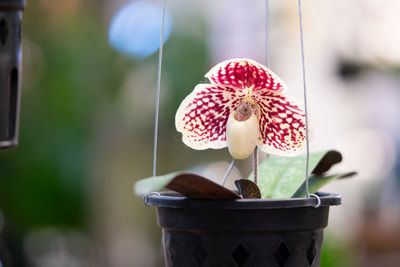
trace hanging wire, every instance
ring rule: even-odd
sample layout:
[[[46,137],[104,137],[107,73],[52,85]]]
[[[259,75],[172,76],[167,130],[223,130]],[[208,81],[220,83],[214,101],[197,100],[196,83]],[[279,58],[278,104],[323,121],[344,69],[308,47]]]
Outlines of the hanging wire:
[[[159,54],[158,63],[157,84],[156,93],[155,114],[154,139],[153,156],[153,176],[156,176],[157,150],[158,140],[158,128],[159,112],[160,100],[161,78],[162,62],[163,52],[164,34],[165,22],[166,4],[166,0],[163,0],[162,11],[161,27],[160,38],[160,43]]]
[[[265,11],[266,23],[266,65],[269,69],[270,65],[270,54],[269,50],[270,50],[269,26],[269,0],[266,0],[265,3],[266,7]],[[258,180],[258,163],[259,165],[258,158],[258,150],[257,146],[254,150],[253,155],[253,167],[254,179],[254,183],[257,184]],[[270,157],[269,156],[267,152],[266,154],[266,158]]]
[[[231,162],[226,172],[225,173],[221,183],[221,185],[224,185],[229,175],[232,170],[235,163],[235,158],[232,158]]]
[[[266,60],[266,65],[269,69],[270,62],[269,45],[269,0],[266,0],[265,2],[266,8],[265,13],[266,13],[265,17],[266,17]],[[254,183],[257,184],[258,180],[258,163],[259,165],[258,158],[258,148],[257,146],[254,150],[253,155],[253,167],[254,179]],[[270,157],[269,156],[267,152],[266,154],[266,158]]]
[[[270,23],[270,15],[269,4],[269,0],[266,0],[265,3],[266,7],[265,11],[266,17],[266,67],[269,68],[270,68],[270,33],[269,29]],[[265,158],[267,159],[269,158],[269,154],[267,153],[265,153]]]
[[[269,20],[270,22],[269,13],[270,15],[269,8],[269,0],[266,0],[266,65],[269,69],[270,65],[270,41],[269,34],[270,36],[269,29]]]
[[[306,169],[305,173],[306,177],[306,198],[310,198],[309,185],[309,159],[310,155],[309,148],[308,122],[307,98],[306,77],[305,62],[304,51],[303,30],[302,19],[301,0],[298,0],[299,25],[300,31],[301,54],[302,64],[303,83],[304,95],[305,118],[306,134]]]
[[[221,185],[224,185],[229,175],[233,168],[235,163],[235,159],[233,157],[232,160],[222,180]]]

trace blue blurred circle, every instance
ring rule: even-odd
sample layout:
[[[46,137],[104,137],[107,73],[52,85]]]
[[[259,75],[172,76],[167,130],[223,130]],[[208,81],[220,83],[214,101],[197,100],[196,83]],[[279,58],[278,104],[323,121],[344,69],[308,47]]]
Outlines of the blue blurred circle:
[[[161,24],[162,12],[162,7],[146,1],[135,1],[124,6],[116,13],[111,22],[109,30],[109,42],[116,50],[129,55],[134,58],[144,58],[149,56],[158,50],[160,45]],[[169,13],[166,11],[164,35],[164,44],[168,38],[171,31],[171,19]]]

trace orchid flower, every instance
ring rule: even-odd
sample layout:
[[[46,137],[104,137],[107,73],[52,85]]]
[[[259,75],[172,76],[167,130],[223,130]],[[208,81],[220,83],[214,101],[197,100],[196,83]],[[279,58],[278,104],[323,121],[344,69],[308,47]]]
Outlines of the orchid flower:
[[[183,142],[193,149],[200,150],[211,148],[218,149],[228,146],[229,151],[233,158],[240,159],[246,158],[252,153],[256,146],[262,151],[267,153],[285,156],[294,156],[302,152],[306,137],[305,122],[305,117],[304,113],[295,100],[283,93],[288,88],[281,79],[266,67],[252,60],[246,59],[231,59],[218,64],[209,71],[205,76],[210,82],[209,84],[198,84],[194,89],[182,102],[176,114],[175,123],[177,131],[182,133]]]

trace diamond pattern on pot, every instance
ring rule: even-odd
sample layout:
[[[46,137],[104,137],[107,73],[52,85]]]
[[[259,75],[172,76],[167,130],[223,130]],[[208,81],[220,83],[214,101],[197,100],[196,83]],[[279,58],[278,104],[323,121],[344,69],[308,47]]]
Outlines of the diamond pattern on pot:
[[[3,19],[5,18],[1,19],[0,24],[0,41],[2,46],[4,46],[7,40],[8,36],[8,27],[5,19]]]
[[[206,252],[202,246],[203,245],[197,244],[194,249],[192,255],[198,265],[198,266],[202,266],[203,263],[207,256]]]
[[[246,250],[242,244],[239,244],[233,252],[232,251],[232,256],[235,262],[238,266],[238,267],[242,267],[246,263],[250,256],[249,252]]]
[[[306,254],[309,265],[312,266],[315,260],[315,258],[317,251],[314,237],[308,249],[307,250]]]
[[[167,254],[169,259],[167,260],[172,264],[174,264],[179,257],[179,253],[180,251],[178,243],[179,243],[179,239],[178,241],[177,238],[174,238],[174,235],[167,235],[165,239],[166,242],[165,242],[164,246],[168,248],[168,252],[170,252]]]
[[[286,244],[282,241],[279,246],[275,251],[273,254],[273,257],[278,266],[281,267],[285,266],[285,265],[288,260],[290,256],[290,252]]]

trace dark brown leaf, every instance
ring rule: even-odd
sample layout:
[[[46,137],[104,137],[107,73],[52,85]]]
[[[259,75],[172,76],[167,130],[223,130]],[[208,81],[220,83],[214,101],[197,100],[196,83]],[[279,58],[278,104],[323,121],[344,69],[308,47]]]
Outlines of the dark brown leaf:
[[[248,179],[240,179],[235,181],[235,184],[243,198],[261,198],[261,193],[257,185],[252,181]]]
[[[326,172],[334,165],[342,161],[342,156],[340,152],[333,150],[329,150],[318,163],[317,165],[311,173],[312,174],[316,176],[320,176],[322,174]]]
[[[353,171],[351,172],[346,173],[342,175],[337,179],[349,178],[353,176],[358,174],[357,172]]]
[[[179,193],[184,196],[193,199],[201,199],[224,200],[229,200],[240,199],[241,197],[237,194],[227,188],[220,185],[208,179],[198,175],[192,174],[184,173],[177,176],[169,182],[165,187],[169,189]]]

